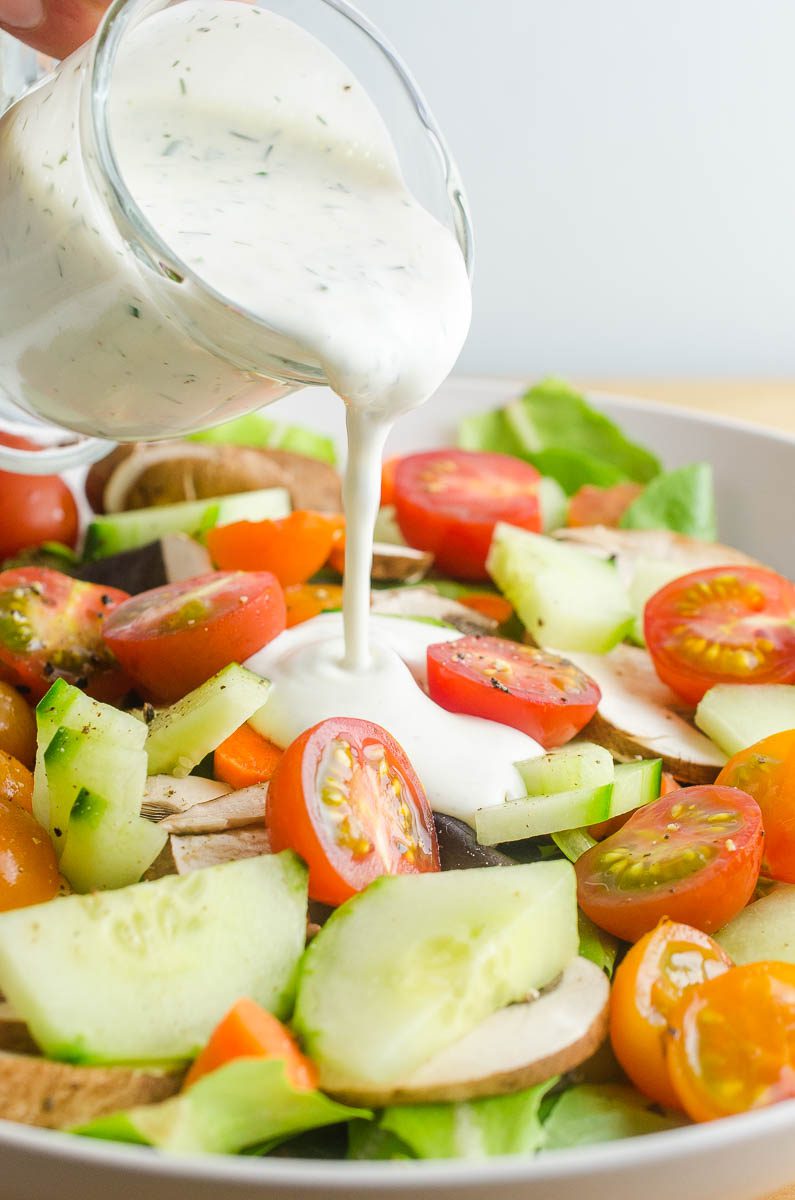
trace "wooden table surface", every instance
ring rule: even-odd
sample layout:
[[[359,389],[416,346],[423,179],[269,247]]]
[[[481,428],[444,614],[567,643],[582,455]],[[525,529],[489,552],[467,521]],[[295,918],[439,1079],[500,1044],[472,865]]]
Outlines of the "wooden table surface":
[[[590,378],[576,381],[585,388],[641,398],[728,416],[795,433],[795,381],[775,380],[667,379],[620,378]],[[795,1184],[764,1199],[767,1200],[795,1200]]]
[[[576,381],[584,387],[597,391],[607,391],[725,415],[780,429],[795,432],[795,380],[648,379],[615,377],[617,378],[589,378]]]

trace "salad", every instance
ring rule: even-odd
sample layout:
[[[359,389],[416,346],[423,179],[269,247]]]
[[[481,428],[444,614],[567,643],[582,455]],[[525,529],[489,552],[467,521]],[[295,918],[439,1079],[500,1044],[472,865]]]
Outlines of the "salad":
[[[293,679],[302,645],[340,632],[345,530],[333,445],[323,436],[252,415],[182,442],[121,447],[90,470],[79,498],[62,479],[0,474],[0,934],[0,1118],[176,1152],[395,1160],[533,1154],[722,1118],[795,1096],[795,585],[745,553],[719,543],[709,464],[669,470],[565,384],[548,379],[505,407],[463,420],[455,447],[419,451],[385,463],[372,573],[373,636],[397,662],[396,698],[362,677],[353,712],[320,677]],[[319,719],[301,723],[287,700],[301,694]]]

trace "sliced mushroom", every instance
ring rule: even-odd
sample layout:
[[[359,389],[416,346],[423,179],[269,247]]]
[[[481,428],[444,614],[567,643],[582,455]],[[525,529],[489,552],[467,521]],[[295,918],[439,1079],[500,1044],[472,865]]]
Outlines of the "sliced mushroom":
[[[8,1002],[0,999],[0,1051],[29,1055],[38,1053],[38,1048],[32,1038],[24,1021],[18,1017]]]
[[[515,866],[515,860],[493,847],[480,845],[472,828],[464,822],[444,814],[433,813],[442,870],[464,869],[497,866]]]
[[[196,776],[178,778],[168,775],[153,775],[147,779],[141,811],[142,816],[158,821],[177,813],[182,813],[193,807],[210,801],[231,793],[233,789],[227,784]]]
[[[526,1088],[578,1066],[598,1049],[607,1035],[610,984],[602,971],[591,961],[578,957],[566,968],[558,984],[535,999],[506,1007],[488,1017],[465,1036],[441,1051],[399,1082],[389,1085],[371,1085],[321,1078],[323,1089],[347,1103],[375,1107],[398,1104],[467,1100],[479,1097],[506,1094]]]
[[[433,554],[410,547],[376,542],[373,547],[373,555],[371,571],[371,578],[378,582],[388,582],[393,581],[408,584],[416,583],[423,579],[433,564]]]
[[[212,571],[213,567],[209,552],[195,539],[183,533],[171,533],[142,547],[112,555],[81,565],[76,576],[88,582],[120,587],[132,595],[170,583],[187,580]]]
[[[628,585],[632,579],[639,559],[649,559],[681,564],[681,575],[703,568],[727,565],[762,565],[757,560],[734,548],[718,543],[710,543],[667,530],[626,530],[599,525],[557,529],[552,536],[576,545],[598,557],[614,560],[622,581]]]
[[[602,697],[596,714],[582,732],[582,737],[605,747],[617,758],[662,757],[664,769],[681,781],[692,784],[712,783],[727,759],[722,751],[691,723],[691,710],[683,708],[681,701],[657,676],[649,654],[643,649],[624,644],[603,655],[566,650],[565,656],[593,678],[601,690]]]
[[[258,449],[227,444],[203,444],[186,441],[172,441],[159,444],[138,443],[118,448],[88,471],[85,493],[96,512],[116,512],[279,486],[287,487],[294,507],[337,512],[341,509],[340,476],[329,464],[287,451]]]
[[[184,1069],[168,1071],[148,1068],[75,1066],[29,1055],[0,1052],[0,1118],[25,1124],[58,1129],[80,1124],[98,1116],[137,1105],[156,1103],[173,1095],[178,1091],[184,1076]]]
[[[182,875],[211,866],[270,853],[270,840],[264,824],[259,824],[210,834],[170,835],[170,847],[176,873]]]
[[[378,589],[372,593],[371,611],[380,614],[434,619],[452,626],[463,634],[481,634],[492,633],[497,627],[497,622],[466,606],[440,595],[431,587]]]
[[[206,834],[223,832],[253,824],[264,820],[267,785],[255,785],[219,797],[165,817],[160,823],[160,827],[173,834]]]

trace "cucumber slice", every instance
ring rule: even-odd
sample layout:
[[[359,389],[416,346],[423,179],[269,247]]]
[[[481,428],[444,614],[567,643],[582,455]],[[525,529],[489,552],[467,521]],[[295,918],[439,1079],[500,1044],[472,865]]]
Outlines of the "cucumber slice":
[[[159,1062],[189,1059],[205,1044],[218,1021],[239,997],[248,995],[282,1019],[290,1013],[297,966],[305,944],[307,892],[305,867],[291,851],[232,862],[92,896],[74,896],[0,914],[0,987],[41,1048],[51,1058],[80,1062]]]
[[[662,770],[662,759],[642,760],[616,765],[614,782],[608,810],[608,818],[619,816],[645,805],[658,798],[660,793]]]
[[[130,796],[115,797],[111,800],[83,787],[78,794],[73,807],[66,835],[66,842],[60,861],[60,871],[77,893],[123,888],[138,882],[162,851],[168,839],[168,831],[127,808]]]
[[[283,1062],[277,1059],[238,1058],[208,1073],[183,1093],[158,1104],[142,1106],[100,1117],[71,1131],[89,1137],[154,1146],[174,1152],[233,1154],[266,1143],[272,1146],[300,1132],[373,1115],[367,1110],[352,1108],[337,1103],[315,1090],[293,1088],[285,1078]]]
[[[581,828],[554,832],[550,835],[554,843],[569,861],[573,863],[596,844],[596,840],[590,836],[586,830]]]
[[[574,872],[571,865],[560,860],[529,865],[382,877],[339,909],[308,946],[300,978],[294,1025],[319,1069],[323,1088],[343,1093],[357,1084],[390,1084],[475,1027],[484,1017],[554,980],[577,953],[578,941]]]
[[[611,753],[602,746],[587,742],[575,742],[538,757],[517,763],[516,766],[530,796],[542,796],[565,791],[590,790],[612,783],[614,778],[614,765]]]
[[[179,777],[186,777],[199,762],[259,710],[266,702],[270,686],[269,682],[246,668],[234,663],[229,665],[199,687],[168,708],[157,712],[148,729],[146,744],[150,774],[169,774]]]
[[[65,830],[64,818],[61,813],[57,822],[50,820],[50,802],[44,763],[44,755],[58,729],[99,733],[114,745],[132,750],[142,750],[146,739],[146,726],[134,717],[116,708],[93,699],[79,689],[58,678],[36,706],[37,750],[34,772],[33,814],[43,827],[51,830],[54,823],[60,823]]]
[[[626,591],[611,563],[598,559],[575,547],[501,523],[496,526],[487,561],[487,570],[515,608],[520,618],[539,646],[604,653],[623,639],[632,628],[634,616]]]
[[[49,796],[49,831],[57,851],[65,845],[64,837],[75,800],[81,789],[86,788],[111,801],[123,788],[130,797],[126,804],[127,810],[137,815],[140,811],[145,787],[147,759],[144,752],[116,745],[104,734],[78,732],[65,728],[58,728],[42,757]]]
[[[609,814],[612,785],[608,784],[602,787],[508,800],[501,805],[481,809],[476,812],[476,831],[478,843],[485,845],[496,845],[549,834],[603,821]]]
[[[795,963],[795,886],[783,884],[777,886],[770,894],[753,902],[744,909],[715,935],[716,939],[737,964],[759,961],[781,961]]]
[[[292,508],[287,489],[277,487],[213,498],[145,508],[95,517],[86,530],[84,558],[90,561],[143,546],[167,534],[181,532],[195,536],[217,526],[244,520],[254,521],[279,518],[288,515]]]
[[[731,756],[773,734],[795,728],[795,685],[781,684],[719,684],[709,690],[696,708],[695,723],[705,733],[727,754]]]
[[[568,506],[568,498],[564,489],[556,479],[550,476],[542,476],[538,485],[538,496],[541,515],[543,533],[548,534],[565,525]]]

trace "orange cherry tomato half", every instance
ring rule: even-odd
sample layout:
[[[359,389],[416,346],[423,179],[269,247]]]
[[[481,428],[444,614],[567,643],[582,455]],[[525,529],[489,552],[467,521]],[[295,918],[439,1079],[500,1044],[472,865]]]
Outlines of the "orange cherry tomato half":
[[[724,972],[732,966],[732,961],[722,948],[707,934],[690,926],[664,919],[653,930],[643,936],[628,952],[615,972],[610,1001],[610,1036],[615,1055],[628,1077],[649,1098],[667,1107],[680,1108],[680,1103],[670,1079],[666,1061],[666,1032],[670,1018],[684,990]]]
[[[33,783],[33,773],[14,757],[0,749],[0,799],[12,801],[29,813],[32,813]]]
[[[48,835],[29,813],[11,800],[0,798],[0,911],[6,911],[48,901],[57,895],[60,883],[56,854]]]
[[[325,612],[341,609],[342,603],[342,586],[334,584],[298,584],[288,586],[284,591],[286,606],[286,627],[290,628]]]
[[[42,697],[56,678],[61,677],[103,701],[118,701],[129,689],[130,683],[103,639],[103,629],[108,617],[120,603],[128,599],[128,594],[118,589],[77,581],[53,569],[26,567],[0,572],[0,675],[36,700]]]
[[[245,660],[285,629],[284,591],[271,573],[270,572],[217,572],[139,593],[115,609],[105,625],[105,640],[143,694],[160,702],[171,703],[206,681],[230,662]]]
[[[576,735],[594,714],[602,695],[593,680],[569,661],[542,650],[505,639],[487,636],[475,636],[433,645],[427,649],[428,690],[432,699],[445,709],[482,717],[520,729],[547,748],[562,745]]]
[[[487,578],[485,564],[495,524],[500,520],[538,533],[542,528],[538,493],[539,473],[530,465],[508,455],[451,449],[414,454],[401,458],[396,465],[394,481],[396,518],[403,536],[410,545],[433,553],[438,570],[466,579]]]
[[[571,528],[598,525],[617,527],[623,514],[630,505],[645,489],[640,483],[624,482],[607,487],[585,484],[569,500],[566,523]]]
[[[0,559],[8,558],[27,548],[49,541],[56,541],[74,548],[78,530],[78,514],[75,499],[68,485],[58,475],[29,475],[0,471]],[[33,450],[42,448],[28,439],[7,433],[0,433],[0,444],[13,448]]]
[[[745,906],[752,894],[758,878],[764,839],[761,811],[754,799],[738,789],[711,785],[685,788],[670,793],[637,810],[621,829],[587,851],[575,862],[580,907],[598,926],[627,941],[636,941],[665,916],[709,933],[720,928]]]
[[[243,521],[210,529],[206,536],[207,547],[215,564],[222,570],[268,571],[273,574],[284,587],[305,582],[326,564],[344,520],[341,515],[299,510],[284,518],[255,522]]]
[[[795,1096],[795,965],[781,962],[757,962],[738,967],[685,991],[671,1019],[667,1043],[667,1061],[670,1077],[682,1107],[694,1121],[706,1121],[764,1107]]]
[[[310,897],[337,906],[381,875],[439,871],[439,858],[433,817],[425,793],[404,751],[385,729],[370,722],[354,718],[331,718],[304,732],[287,748],[269,784],[266,808],[266,822],[273,851],[292,848],[308,863]]]
[[[790,683],[795,681],[795,585],[773,572],[757,567],[729,566],[700,570],[675,579],[652,596],[645,606],[644,623],[645,638],[658,676],[689,704],[697,704],[709,688],[719,683]]]
[[[12,684],[0,679],[0,748],[21,762],[31,770],[35,762],[37,739],[36,722],[33,709]]]
[[[760,806],[765,830],[765,838],[762,874],[784,882],[795,883],[795,729],[770,736],[733,756],[720,772],[716,783],[739,788],[752,796]]]
[[[383,462],[381,476],[381,485],[380,506],[390,506],[394,505],[395,497],[395,473],[401,457],[397,456],[388,459]]]

